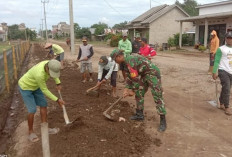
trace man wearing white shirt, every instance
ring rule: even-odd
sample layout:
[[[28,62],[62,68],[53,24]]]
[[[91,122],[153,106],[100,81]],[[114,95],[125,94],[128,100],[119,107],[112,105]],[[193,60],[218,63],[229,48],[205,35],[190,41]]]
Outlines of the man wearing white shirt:
[[[113,97],[116,97],[116,82],[118,67],[117,63],[113,60],[112,61],[111,57],[101,56],[99,61],[98,72],[98,84],[100,89],[101,84],[104,83],[111,77],[112,94]]]

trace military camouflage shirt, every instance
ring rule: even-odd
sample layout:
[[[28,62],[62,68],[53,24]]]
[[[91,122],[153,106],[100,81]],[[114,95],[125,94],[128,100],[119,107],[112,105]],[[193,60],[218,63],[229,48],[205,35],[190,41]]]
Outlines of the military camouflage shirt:
[[[132,89],[137,84],[135,83],[143,82],[145,78],[146,80],[148,77],[148,79],[152,76],[154,76],[160,79],[160,72],[159,68],[154,65],[151,61],[144,57],[136,54],[134,55],[129,55],[125,57],[125,59],[124,63],[127,65],[126,72],[127,79],[126,80],[126,88]]]

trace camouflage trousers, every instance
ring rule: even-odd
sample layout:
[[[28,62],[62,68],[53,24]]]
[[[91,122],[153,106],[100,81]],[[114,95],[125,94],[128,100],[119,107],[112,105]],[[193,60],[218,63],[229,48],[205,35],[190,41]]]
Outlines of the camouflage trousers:
[[[165,115],[166,113],[165,107],[162,94],[163,92],[161,84],[161,78],[157,78],[157,76],[148,74],[145,77],[141,78],[139,82],[135,82],[133,83],[135,88],[133,88],[134,93],[135,91],[135,96],[137,107],[138,110],[144,109],[144,96],[148,89],[149,86],[151,88],[151,92],[155,103],[156,103],[156,108],[159,115]]]

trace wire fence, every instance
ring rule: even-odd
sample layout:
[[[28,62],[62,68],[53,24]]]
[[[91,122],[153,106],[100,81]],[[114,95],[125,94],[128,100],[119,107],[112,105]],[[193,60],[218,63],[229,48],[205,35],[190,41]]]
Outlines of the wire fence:
[[[9,49],[8,50],[4,50],[2,54],[0,54],[0,96],[6,89],[9,94],[11,88],[13,88],[13,84],[18,78],[18,73],[21,68],[21,66],[25,57],[25,56],[29,50],[30,46],[30,42],[29,41],[25,41],[18,44],[14,45]]]

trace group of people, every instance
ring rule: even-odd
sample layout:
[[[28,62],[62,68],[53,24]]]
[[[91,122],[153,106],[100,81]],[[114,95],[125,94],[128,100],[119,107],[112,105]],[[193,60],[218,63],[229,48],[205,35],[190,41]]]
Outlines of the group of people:
[[[157,111],[160,116],[160,125],[158,129],[161,132],[165,131],[166,127],[166,117],[165,119],[166,112],[162,93],[160,70],[151,61],[152,56],[156,55],[156,51],[148,45],[146,38],[140,39],[140,35],[136,35],[135,40],[132,44],[127,38],[127,34],[123,33],[123,39],[119,41],[118,49],[113,50],[109,56],[101,56],[98,63],[98,76],[97,84],[100,88],[101,84],[110,79],[110,83],[112,87],[112,96],[116,98],[116,85],[117,73],[119,66],[123,73],[125,88],[123,94],[124,98],[128,96],[135,96],[137,106],[136,113],[129,119],[134,120],[144,120],[144,96],[150,86],[157,110]],[[29,132],[28,139],[33,142],[40,140],[33,130],[34,115],[36,112],[36,106],[40,106],[41,120],[43,122],[47,122],[47,103],[45,96],[56,102],[61,106],[65,104],[65,102],[51,93],[46,86],[46,82],[51,76],[55,81],[57,90],[61,90],[61,82],[59,79],[61,69],[64,68],[63,62],[64,58],[64,49],[57,44],[47,43],[44,48],[49,50],[48,56],[54,56],[49,60],[43,61],[34,66],[26,73],[21,77],[18,83],[20,92],[28,111],[28,120]],[[80,45],[77,61],[81,62],[80,71],[82,75],[82,82],[86,84],[87,80],[86,71],[88,71],[90,76],[89,81],[93,82],[92,73],[92,63],[91,59],[94,54],[92,45],[88,44],[87,38],[83,36],[82,40],[83,44]],[[59,128],[49,128],[49,134],[55,134],[59,132]]]

